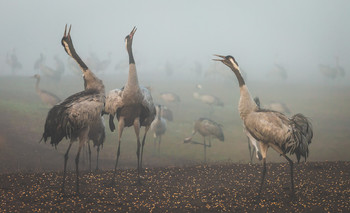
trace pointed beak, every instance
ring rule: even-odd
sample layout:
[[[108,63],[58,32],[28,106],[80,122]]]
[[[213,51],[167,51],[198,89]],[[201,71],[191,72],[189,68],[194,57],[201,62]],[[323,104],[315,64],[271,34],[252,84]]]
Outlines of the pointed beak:
[[[224,61],[226,59],[225,56],[215,54],[213,55],[219,57],[222,59],[213,59],[211,60],[218,61]]]
[[[135,25],[133,29],[130,33],[129,35],[132,39],[133,37],[133,36],[135,33],[137,29]]]

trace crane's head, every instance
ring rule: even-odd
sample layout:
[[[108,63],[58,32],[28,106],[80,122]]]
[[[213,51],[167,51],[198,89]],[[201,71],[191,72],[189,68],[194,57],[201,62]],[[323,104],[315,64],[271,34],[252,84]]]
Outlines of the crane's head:
[[[67,31],[67,25],[66,23],[65,28],[64,34],[61,40],[61,43],[68,55],[72,56],[72,55],[71,51],[70,51],[73,45],[72,42],[70,34],[71,28],[71,24],[68,31],[68,34]]]
[[[226,56],[216,55],[217,54],[213,55],[221,58],[219,59],[212,59],[215,61],[220,61],[229,67],[233,70],[237,70],[240,71],[239,66],[234,57],[230,55]]]
[[[127,48],[131,48],[134,35],[137,29],[135,26],[130,33],[131,34],[128,34],[125,38],[125,42],[127,50],[129,49]]]

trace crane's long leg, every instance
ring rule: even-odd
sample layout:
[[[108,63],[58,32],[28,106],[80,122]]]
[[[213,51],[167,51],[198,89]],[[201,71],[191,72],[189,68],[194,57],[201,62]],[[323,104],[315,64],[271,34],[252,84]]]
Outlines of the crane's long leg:
[[[206,162],[206,149],[207,147],[205,137],[203,137],[204,139],[204,147],[203,145],[204,149],[204,162]]]
[[[161,135],[159,135],[159,139],[158,150],[158,155],[160,155],[160,149],[161,139]]]
[[[140,123],[139,118],[136,118],[134,121],[134,128],[137,139],[137,153],[136,151],[137,159],[137,165],[138,179],[138,183],[142,182],[140,180],[140,152],[141,144],[139,135],[140,131]]]
[[[116,161],[114,171],[112,182],[113,186],[115,182],[116,171],[118,163],[120,153],[121,137],[123,132],[124,126],[125,125],[124,122],[124,118],[122,117],[120,117],[118,124],[118,147]]]
[[[293,172],[293,162],[289,157],[285,155],[281,149],[282,148],[280,148],[275,145],[271,145],[271,147],[279,153],[289,162],[290,166],[291,181],[292,195],[294,195],[294,187]]]
[[[75,159],[76,167],[76,193],[79,194],[79,159],[81,150],[85,143],[88,143],[88,138],[89,128],[86,128],[83,132],[81,136],[79,136],[79,145],[77,154]]]
[[[89,164],[89,171],[91,172],[92,171],[91,168],[91,150],[89,141],[87,142],[88,146],[88,150]]]
[[[100,148],[100,144],[97,148],[97,154],[96,163],[97,161],[96,166],[96,171],[100,170],[99,169],[99,156]]]
[[[69,152],[72,145],[73,141],[70,141],[68,148],[64,156],[64,166],[63,181],[61,190],[64,195],[64,188],[66,176],[66,169],[68,157]]]
[[[140,170],[142,170],[143,156],[143,151],[145,143],[146,136],[148,131],[150,127],[151,126],[145,126],[145,131],[142,141],[141,157],[140,166]]]
[[[260,196],[266,173],[266,161],[267,151],[269,146],[268,144],[260,143],[261,151],[263,159],[262,158],[263,162],[263,168],[261,182],[258,194],[259,198]]]

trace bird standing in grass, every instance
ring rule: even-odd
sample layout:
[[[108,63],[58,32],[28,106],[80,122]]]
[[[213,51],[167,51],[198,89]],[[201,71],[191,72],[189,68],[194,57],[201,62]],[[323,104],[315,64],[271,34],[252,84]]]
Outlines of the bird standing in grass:
[[[66,174],[66,169],[69,151],[74,141],[79,140],[79,148],[75,159],[76,169],[76,191],[79,195],[79,159],[81,148],[89,141],[92,131],[95,131],[94,127],[96,123],[101,121],[101,115],[104,107],[105,99],[105,88],[103,82],[91,72],[75,51],[70,34],[71,27],[67,34],[67,31],[67,24],[61,42],[67,54],[73,58],[79,65],[83,73],[85,90],[72,95],[60,103],[54,106],[48,113],[45,124],[44,132],[41,140],[47,141],[50,137],[50,144],[56,147],[63,138],[68,138],[70,141],[68,148],[64,156],[64,168],[62,188],[62,193],[64,193],[64,189]],[[103,135],[103,129],[98,130],[98,132]]]
[[[215,55],[220,58],[213,60],[220,61],[229,67],[235,74],[239,83],[240,93],[239,105],[238,107],[241,119],[242,119],[248,136],[259,142],[263,163],[263,169],[261,183],[259,189],[259,196],[260,196],[266,173],[266,160],[268,147],[271,147],[285,158],[289,162],[291,178],[291,188],[292,194],[294,197],[293,165],[293,161],[285,154],[295,154],[299,163],[301,157],[307,158],[309,154],[309,145],[311,142],[313,136],[313,132],[311,123],[304,115],[300,114],[293,115],[290,119],[283,114],[272,110],[260,109],[253,100],[242,76],[237,61],[231,56],[227,56]]]
[[[194,144],[203,145],[204,149],[204,162],[206,162],[206,151],[207,147],[211,148],[211,137],[214,137],[218,139],[223,142],[224,140],[224,135],[222,129],[222,125],[219,124],[207,118],[201,118],[196,121],[194,125],[194,129],[191,136],[184,139],[184,143],[190,143]],[[203,143],[200,143],[192,140],[193,136],[198,132],[203,138]],[[207,146],[206,142],[206,137],[208,137],[209,143]]]
[[[137,161],[138,183],[140,183],[140,173],[142,168],[143,150],[147,133],[151,124],[155,117],[156,111],[151,94],[148,89],[139,85],[135,62],[132,51],[132,44],[135,32],[137,31],[135,26],[132,31],[125,37],[126,47],[129,57],[129,72],[128,79],[125,85],[122,89],[117,89],[110,91],[106,99],[106,103],[105,112],[109,114],[109,124],[111,131],[114,131],[115,127],[113,120],[115,115],[118,120],[118,148],[116,161],[112,183],[114,183],[120,152],[121,137],[125,126],[126,127],[134,126],[137,142]],[[140,138],[140,130],[143,125],[145,127],[145,131],[141,145]]]
[[[44,103],[51,107],[60,102],[61,101],[59,97],[58,97],[54,94],[45,90],[40,89],[39,86],[40,80],[41,78],[39,74],[35,74],[33,77],[37,79],[35,88],[36,90],[36,92],[42,101]]]
[[[156,148],[157,139],[158,141],[158,155],[160,152],[160,147],[162,135],[166,132],[167,127],[167,123],[165,119],[160,115],[162,115],[163,107],[160,105],[159,104],[156,108],[156,116],[152,123],[151,124],[151,129],[154,133],[154,144]]]

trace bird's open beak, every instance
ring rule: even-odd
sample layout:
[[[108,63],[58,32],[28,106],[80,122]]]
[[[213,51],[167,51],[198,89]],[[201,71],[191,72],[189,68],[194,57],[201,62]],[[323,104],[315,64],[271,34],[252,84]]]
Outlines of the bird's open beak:
[[[221,61],[221,62],[225,60],[226,59],[225,56],[215,54],[213,55],[221,58],[223,59],[213,59],[211,60],[217,61]]]
[[[133,39],[133,36],[135,33],[137,29],[135,25],[132,31],[131,31],[129,35],[131,39],[132,37]]]

